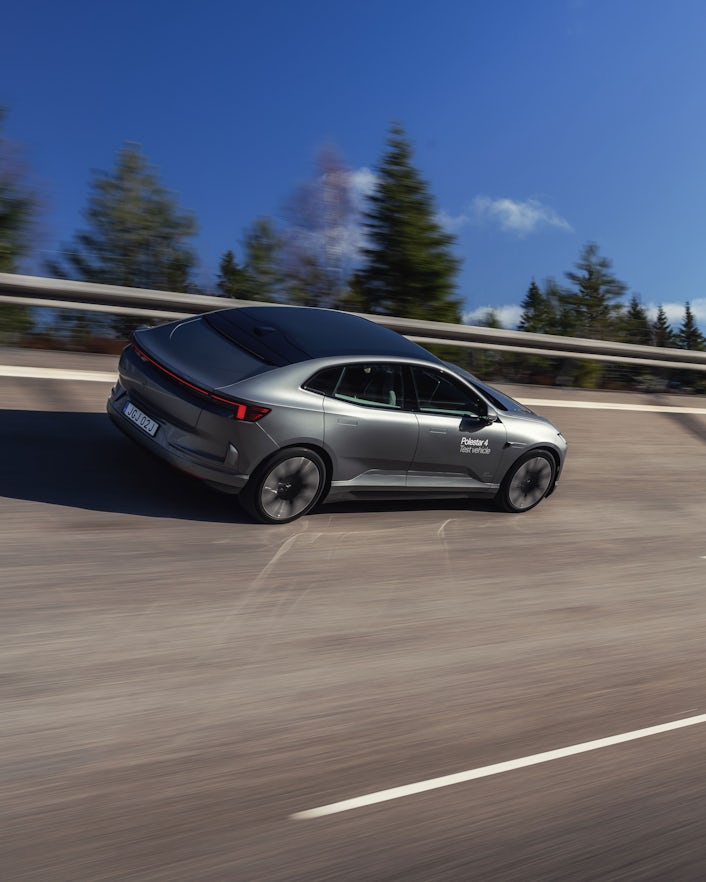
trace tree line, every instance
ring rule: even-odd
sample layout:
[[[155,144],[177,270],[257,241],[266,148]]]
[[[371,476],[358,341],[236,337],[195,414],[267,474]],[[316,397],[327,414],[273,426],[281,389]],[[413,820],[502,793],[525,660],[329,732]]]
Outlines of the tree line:
[[[693,350],[706,350],[706,339],[698,327],[689,302],[685,303],[682,323],[675,329],[671,326],[663,306],[659,305],[653,321],[635,293],[626,301],[629,287],[613,274],[611,261],[600,254],[597,243],[590,242],[584,246],[573,270],[565,273],[568,284],[562,285],[552,278],[546,280],[541,287],[533,279],[522,302],[518,329],[533,333],[562,335],[656,347],[669,347]],[[504,369],[516,378],[536,382],[562,375],[567,383],[591,389],[598,386],[660,388],[667,380],[680,386],[688,386],[701,391],[704,385],[703,377],[679,369],[657,375],[645,368],[590,361],[567,361],[538,357],[489,359],[486,355],[479,365],[476,357],[476,369],[498,373]]]
[[[166,189],[138,145],[126,143],[118,153],[114,170],[93,175],[82,227],[42,268],[50,276],[82,281],[179,292],[214,293],[233,298],[271,301],[454,322],[461,322],[461,300],[457,295],[455,278],[461,262],[453,255],[454,238],[441,228],[428,185],[413,165],[411,145],[401,127],[393,125],[367,205],[360,210],[351,172],[331,149],[321,152],[315,177],[292,195],[285,208],[283,225],[266,216],[258,217],[244,233],[240,253],[231,247],[221,256],[214,291],[196,282],[197,257],[193,242],[198,227],[193,214],[180,208],[176,196]],[[12,194],[0,188],[0,245],[6,242],[0,270],[14,272],[28,251],[29,229],[37,207],[33,194],[21,189],[15,177]],[[75,312],[65,318],[74,334],[85,333],[91,316]],[[125,319],[114,320],[114,330],[125,330]]]
[[[528,332],[571,336],[630,343],[638,345],[703,350],[706,345],[706,339],[698,328],[689,301],[685,304],[683,321],[676,330],[671,327],[663,306],[659,305],[655,319],[651,320],[637,295],[632,294],[626,305],[628,287],[613,274],[611,261],[600,254],[597,244],[592,242],[584,246],[574,270],[565,273],[570,285],[562,286],[550,278],[540,287],[533,279],[521,304],[521,315],[517,328]]]
[[[240,248],[231,247],[221,256],[213,291],[197,284],[196,217],[179,206],[176,196],[166,189],[138,145],[126,143],[118,153],[114,169],[93,175],[84,215],[84,224],[42,269],[52,277],[170,291],[217,293],[225,297],[288,303],[457,323],[463,319],[456,279],[461,263],[454,253],[455,238],[442,228],[429,186],[415,166],[411,144],[401,126],[392,125],[373,182],[361,208],[350,171],[331,148],[320,153],[314,178],[296,190],[285,206],[283,224],[261,215],[244,232]],[[564,286],[549,278],[540,286],[533,279],[521,304],[520,330],[689,349],[705,349],[706,344],[687,302],[681,327],[673,330],[661,305],[653,322],[635,294],[626,302],[628,287],[613,274],[611,262],[591,242],[584,247]],[[39,205],[2,133],[3,116],[0,109],[0,271],[15,272],[32,248],[31,230]],[[64,316],[65,331],[75,335],[86,334],[92,320],[88,313]],[[5,308],[5,324],[13,315],[16,328],[28,327],[31,320],[28,310]],[[125,319],[115,319],[113,331],[125,332]],[[484,323],[500,326],[491,310]]]

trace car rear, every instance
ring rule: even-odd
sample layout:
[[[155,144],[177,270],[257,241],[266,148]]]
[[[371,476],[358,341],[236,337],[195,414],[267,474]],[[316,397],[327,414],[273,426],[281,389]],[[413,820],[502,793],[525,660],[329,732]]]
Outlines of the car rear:
[[[256,401],[235,397],[224,390],[235,385],[244,387],[243,381],[277,367],[255,354],[237,345],[214,329],[203,316],[136,332],[130,345],[123,351],[119,364],[119,379],[108,402],[108,414],[116,425],[135,441],[174,466],[226,489],[237,491],[245,484],[253,466],[278,448],[260,423],[270,409]]]

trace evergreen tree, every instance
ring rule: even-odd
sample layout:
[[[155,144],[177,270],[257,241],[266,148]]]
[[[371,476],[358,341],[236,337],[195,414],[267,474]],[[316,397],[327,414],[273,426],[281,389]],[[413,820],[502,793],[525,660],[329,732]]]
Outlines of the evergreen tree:
[[[521,304],[522,313],[517,329],[530,333],[555,334],[566,333],[560,309],[560,289],[554,279],[545,280],[542,290],[533,279]],[[557,374],[560,364],[558,360],[541,356],[519,355],[508,361],[516,375],[530,382],[544,382]]]
[[[0,272],[14,273],[18,271],[19,260],[29,252],[34,219],[37,207],[36,200],[25,180],[21,164],[15,151],[2,134],[5,112],[0,106]]]
[[[245,260],[242,266],[238,265],[232,250],[227,251],[221,259],[218,281],[218,289],[223,295],[239,299],[251,299],[261,301],[270,301],[278,299],[282,285],[282,272],[280,264],[281,240],[269,218],[259,217],[246,232],[244,239]]]
[[[570,292],[560,286],[555,280],[551,279],[545,287],[545,294],[550,298],[550,302],[554,304],[554,308],[556,317],[554,333],[564,336],[579,336],[579,321],[578,316],[575,310],[567,301],[567,296],[570,296]]]
[[[218,289],[223,296],[231,297],[237,299],[244,297],[243,291],[246,287],[247,283],[247,275],[244,269],[238,265],[232,250],[228,250],[221,259],[219,267],[219,274],[217,284]]]
[[[453,361],[466,361],[470,370],[477,375],[484,378],[496,378],[502,371],[503,366],[508,359],[506,355],[500,352],[475,348],[470,350],[466,356],[459,359],[450,353],[446,355],[437,349],[435,353],[446,360]],[[502,330],[503,326],[497,311],[492,307],[487,309],[477,321],[477,326]]]
[[[556,308],[550,292],[543,293],[533,279],[521,304],[522,312],[518,325],[518,330],[533,333],[540,333],[549,334],[557,332],[557,315]]]
[[[652,344],[658,347],[671,347],[675,345],[676,341],[675,335],[668,321],[666,314],[662,305],[660,303],[656,318],[652,325]]]
[[[623,342],[635,345],[650,346],[652,342],[652,328],[646,311],[637,296],[633,294],[627,308],[619,317],[616,333],[616,338]],[[603,367],[603,382],[617,388],[636,386],[643,388],[652,381],[651,375],[647,372],[644,366],[623,363],[621,364],[608,364]]]
[[[2,131],[5,112],[0,106],[0,272],[13,273],[18,272],[21,259],[29,253],[31,247],[33,227],[37,209],[36,199],[27,182],[24,168],[15,149],[3,136]],[[25,332],[30,329],[32,324],[30,312],[26,307],[5,305],[0,313],[0,330],[6,333],[15,334]]]
[[[378,170],[376,187],[368,199],[368,208],[364,216],[367,244],[363,251],[364,263],[352,286],[360,308],[367,312],[449,322],[461,322],[461,304],[455,293],[455,279],[460,263],[450,252],[455,238],[446,234],[436,221],[434,205],[426,183],[412,164],[412,149],[402,129],[394,125],[387,143],[387,148]]]
[[[246,232],[244,238],[245,270],[247,278],[247,288],[245,296],[249,299],[255,299],[265,301],[273,301],[280,299],[283,281],[283,277],[281,264],[283,243],[270,218],[262,216],[257,218]]]
[[[195,255],[187,241],[195,234],[196,226],[193,215],[180,211],[173,196],[161,186],[157,173],[148,164],[137,145],[126,144],[119,153],[114,171],[108,174],[98,173],[94,179],[85,214],[87,229],[76,234],[73,243],[66,249],[64,262],[51,263],[48,269],[58,276],[94,282],[157,290],[188,291],[190,287],[190,275],[195,263]]]
[[[612,264],[607,258],[601,257],[596,243],[588,243],[584,248],[576,265],[577,272],[567,272],[566,276],[575,288],[562,293],[562,305],[565,311],[569,309],[574,335],[598,339],[611,339],[617,335],[617,321],[623,308],[620,302],[626,292],[626,285],[612,274]]]
[[[652,345],[652,328],[646,311],[640,302],[636,295],[632,295],[628,308],[622,317],[622,336],[625,342],[638,345]]]
[[[684,318],[676,336],[678,347],[689,350],[702,350],[706,349],[706,339],[698,327],[690,307],[690,303],[686,301]]]

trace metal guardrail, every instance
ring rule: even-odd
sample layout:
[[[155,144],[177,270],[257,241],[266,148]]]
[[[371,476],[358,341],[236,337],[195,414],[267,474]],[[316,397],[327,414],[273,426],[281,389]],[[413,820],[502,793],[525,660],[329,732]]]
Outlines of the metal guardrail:
[[[706,352],[638,345],[447,323],[365,314],[366,318],[400,333],[412,340],[424,344],[448,344],[476,349],[557,358],[581,359],[655,368],[677,368],[706,371]],[[221,297],[148,290],[12,274],[0,273],[0,303],[140,316],[151,318],[174,319],[232,306],[254,305],[257,301],[247,301]]]

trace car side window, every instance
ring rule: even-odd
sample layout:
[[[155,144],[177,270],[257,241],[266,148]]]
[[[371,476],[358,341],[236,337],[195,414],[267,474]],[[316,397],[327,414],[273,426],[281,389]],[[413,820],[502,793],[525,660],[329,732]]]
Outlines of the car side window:
[[[483,401],[461,382],[445,373],[432,368],[418,367],[412,369],[419,411],[423,413],[461,417],[478,417],[486,414],[487,408]]]
[[[364,406],[402,410],[405,402],[404,391],[404,373],[401,365],[377,363],[346,365],[333,393],[333,398]]]
[[[317,373],[303,384],[303,389],[327,396],[332,396],[341,376],[342,368],[339,366],[323,369]]]

